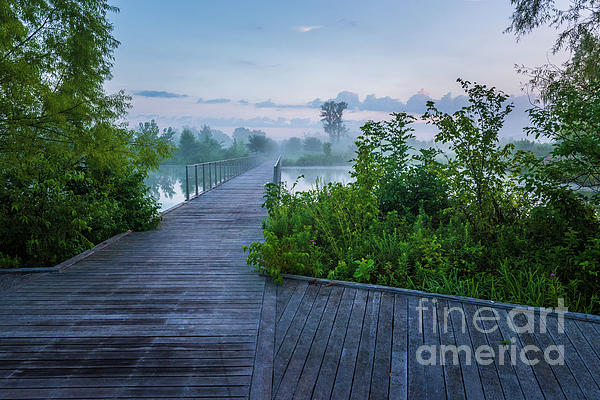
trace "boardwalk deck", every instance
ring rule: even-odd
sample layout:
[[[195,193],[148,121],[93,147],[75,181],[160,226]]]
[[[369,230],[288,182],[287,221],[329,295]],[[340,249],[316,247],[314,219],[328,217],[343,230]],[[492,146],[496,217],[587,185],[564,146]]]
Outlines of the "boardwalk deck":
[[[162,225],[155,231],[132,233],[59,274],[42,274],[0,294],[0,398],[183,398],[187,397],[248,398],[253,373],[265,280],[246,265],[242,246],[261,238],[261,224],[266,212],[261,208],[264,184],[272,177],[272,165],[266,163],[208,192],[197,199],[165,215]]]
[[[384,288],[288,278],[277,287],[247,267],[241,247],[261,237],[263,184],[272,178],[271,164],[263,164],[167,214],[158,230],[130,234],[60,273],[32,275],[0,294],[0,399],[89,398],[350,399],[600,399],[600,318],[566,318],[562,326],[556,317],[535,315],[535,332],[515,332],[505,306]],[[444,366],[436,353],[436,365],[422,366],[416,358],[421,345],[437,349],[441,345],[464,345],[473,351],[471,363],[464,351],[455,359],[446,352]],[[496,351],[508,341],[515,347],[516,363],[495,360],[488,364],[473,362],[477,346],[489,346]],[[545,349],[552,345],[563,345],[565,365],[549,365],[535,348]],[[499,321],[481,321],[479,330],[471,321],[482,305],[490,306],[499,314]],[[523,349],[541,362],[531,366],[517,359]],[[427,308],[420,317],[416,309],[422,296]],[[448,318],[443,317],[447,308],[454,307]],[[524,325],[523,314],[516,319],[519,326]]]
[[[294,279],[287,279],[277,288],[274,398],[281,399],[515,399],[600,399],[600,326],[598,322],[574,319],[567,315],[564,320],[564,332],[559,329],[559,320],[555,314],[541,318],[539,313],[533,313],[535,331],[519,333],[509,325],[508,311],[504,306],[492,307],[498,314],[499,320],[484,320],[476,325],[472,322],[478,307],[475,301],[451,301],[430,295],[364,287]],[[549,365],[541,351],[553,345],[564,346],[564,365]],[[464,351],[460,351],[455,363],[452,353],[446,353],[442,366],[439,350],[441,345],[464,345],[473,350],[471,362]],[[475,362],[475,351],[480,346],[491,346],[497,357],[486,365]],[[520,353],[525,346],[534,346],[525,355],[530,359],[540,359],[532,366],[522,363]],[[429,351],[418,352],[422,344],[438,351],[435,359],[431,359]],[[422,359],[435,361],[435,365],[420,365],[416,354],[422,354]],[[510,357],[510,346],[505,340],[512,341],[516,352],[515,363]],[[482,317],[494,317],[493,311],[480,308]],[[500,346],[507,346],[504,362],[499,359]],[[421,317],[416,309],[422,297],[425,308]],[[517,326],[525,326],[524,315],[516,315]],[[449,314],[445,324],[444,314],[451,307],[456,307]],[[549,358],[558,359],[556,351]]]

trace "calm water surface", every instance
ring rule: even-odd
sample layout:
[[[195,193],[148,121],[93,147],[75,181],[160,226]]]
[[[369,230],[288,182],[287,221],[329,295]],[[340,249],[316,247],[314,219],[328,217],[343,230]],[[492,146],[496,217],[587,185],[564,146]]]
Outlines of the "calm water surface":
[[[146,184],[150,189],[152,196],[159,201],[161,206],[160,211],[168,209],[175,205],[185,201],[185,165],[163,165],[156,171],[152,171],[146,180]]]
[[[156,171],[151,172],[146,180],[146,183],[150,189],[151,193],[159,202],[161,206],[160,211],[166,210],[184,201],[185,199],[185,166],[181,165],[163,165]],[[289,187],[302,175],[305,177],[299,179],[294,191],[304,191],[315,187],[317,180],[321,183],[336,182],[340,182],[345,184],[353,181],[349,174],[350,166],[333,166],[331,167],[284,167],[282,170],[282,180]],[[193,194],[194,188],[190,184],[190,193]],[[190,177],[193,180],[193,171]]]
[[[353,181],[350,175],[350,166],[330,166],[328,167],[283,167],[282,172],[282,181],[285,182],[287,187],[291,187],[298,177],[303,175],[304,177],[299,179],[294,191],[305,191],[315,187],[318,180],[319,184],[333,182],[339,182],[345,184]]]

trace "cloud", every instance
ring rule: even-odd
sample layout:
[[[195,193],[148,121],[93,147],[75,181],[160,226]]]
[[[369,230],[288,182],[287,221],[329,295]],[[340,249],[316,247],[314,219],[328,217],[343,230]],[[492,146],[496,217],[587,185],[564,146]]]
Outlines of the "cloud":
[[[394,99],[388,96],[378,98],[375,94],[369,94],[361,104],[360,107],[362,110],[381,111],[386,111],[391,112],[398,111],[404,108],[404,104],[400,100]]]
[[[319,29],[322,27],[320,26],[298,26],[293,28],[295,30],[302,33],[310,32],[310,31]]]
[[[190,97],[186,94],[179,94],[165,91],[143,90],[141,91],[134,91],[133,94],[137,96],[155,98],[183,98]]]
[[[320,108],[324,101],[319,98],[317,98],[307,103],[307,106],[311,108]]]
[[[218,98],[214,99],[204,100],[201,98],[200,97],[197,101],[198,104],[219,104],[228,103],[232,101],[230,99],[222,98]]]
[[[359,99],[358,94],[351,92],[347,91],[343,91],[339,93],[338,94],[337,96],[334,100],[337,102],[342,102],[342,101],[346,103],[349,109],[354,109],[359,108],[360,104],[360,100]]]
[[[274,102],[270,100],[266,100],[266,101],[259,102],[254,104],[255,107],[260,108],[304,108],[307,106],[303,105],[283,104],[279,104]]]
[[[232,102],[231,101],[230,99],[222,98],[216,98],[218,99],[213,99],[207,100],[203,103],[208,104],[220,104]]]
[[[280,66],[279,64],[265,64],[245,59],[238,59],[232,61],[233,65],[239,65],[237,66],[256,68],[261,69],[265,69],[276,68]]]
[[[256,103],[255,102],[255,107],[262,108],[273,108],[278,107],[277,104],[276,104],[270,100],[266,100],[268,101],[264,101]]]
[[[249,103],[248,101],[244,100],[239,100],[238,102],[241,104],[248,105]]]

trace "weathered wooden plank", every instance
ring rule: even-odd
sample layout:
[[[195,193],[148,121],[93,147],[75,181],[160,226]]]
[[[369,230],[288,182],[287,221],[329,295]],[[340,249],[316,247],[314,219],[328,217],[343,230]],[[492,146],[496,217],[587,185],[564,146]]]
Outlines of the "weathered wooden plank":
[[[47,360],[30,360],[26,361],[14,360],[0,360],[0,370],[8,370],[22,367],[49,368],[84,368],[107,367],[126,367],[130,366],[143,367],[158,367],[165,364],[165,359],[159,358],[149,358],[144,357],[136,359],[98,359],[92,358],[88,359],[78,358]],[[194,359],[186,358],[178,359],[169,357],[169,364],[175,366],[190,367],[201,366],[216,367],[239,366],[252,366],[254,362],[254,357],[248,358],[212,358]]]
[[[341,354],[333,387],[331,398],[338,399],[344,399],[349,398],[351,392],[354,373],[364,318],[368,293],[368,291],[358,290],[354,299],[353,305],[343,343],[342,353]]]
[[[292,280],[284,280],[284,282],[277,287],[277,306],[276,321],[278,322],[282,315],[290,299],[292,294],[295,290],[299,282]]]
[[[275,342],[276,304],[277,289],[273,283],[266,281],[265,287],[257,344],[256,354],[254,362],[252,381],[250,389],[250,399],[269,399],[272,397],[273,375],[274,350]]]
[[[370,390],[369,397],[372,399],[383,399],[388,398],[389,393],[391,370],[393,324],[394,316],[394,295],[390,293],[381,293],[381,299],[376,336],[375,351],[372,374],[370,384]]]
[[[361,336],[354,371],[354,375],[350,399],[361,399],[368,398],[369,394],[375,353],[378,319],[382,292],[369,292]]]
[[[313,392],[312,398],[317,399],[329,399],[331,395],[336,376],[346,334],[355,298],[357,293],[356,289],[344,288],[342,295],[329,338],[319,373]]]
[[[423,345],[423,317],[422,312],[419,307],[427,307],[421,304],[421,299],[414,297],[408,297],[408,381],[408,399],[426,399],[426,393],[425,386],[427,383],[425,380],[425,366],[416,358],[419,352],[419,348]],[[423,354],[423,358],[431,357],[435,355]]]
[[[580,321],[573,321],[581,332],[587,341],[597,357],[600,357],[600,329],[598,329],[598,324],[588,322]]]
[[[440,347],[439,361],[443,366],[444,377],[446,393],[446,398],[459,400],[466,398],[461,369],[459,360],[454,358],[452,352],[442,351],[442,348]],[[437,311],[437,319],[439,331],[440,346],[448,346],[450,348],[450,346],[457,346],[454,334],[453,326],[451,320],[447,314],[449,307],[448,302],[444,300],[439,300],[436,305]]]
[[[321,375],[320,370],[332,331],[333,326],[338,310],[344,289],[339,287],[332,287],[327,303],[313,341],[303,369],[294,393],[293,398],[298,399],[310,399],[317,381]]]
[[[459,360],[462,373],[464,387],[467,399],[474,399],[481,400],[485,399],[483,387],[476,362],[471,357],[469,358],[463,351],[459,351]],[[455,339],[457,347],[464,346],[472,351],[473,348],[467,327],[468,323],[462,307],[460,303],[452,302],[448,302],[448,307],[449,319],[452,324]]]
[[[538,354],[540,355],[540,363],[549,364],[564,394],[567,399],[584,399],[585,397],[583,392],[566,363],[560,364],[547,363],[545,354],[547,349],[555,344],[551,336],[544,327],[542,329],[542,324],[538,315],[534,315],[535,327],[535,331],[534,335],[539,345],[541,350]],[[556,357],[557,353],[553,351],[552,357]]]
[[[296,288],[284,310],[282,315],[277,324],[276,331],[275,352],[277,353],[290,326],[307,290],[309,285],[305,283],[301,283]]]
[[[446,395],[445,383],[443,369],[439,359],[440,340],[437,309],[437,299],[430,299],[426,304],[427,308],[423,313],[423,342],[425,346],[429,346],[429,349],[433,349],[434,355],[434,363],[431,365],[426,365],[424,369],[424,378],[426,383],[425,390],[427,399],[445,399]]]
[[[481,380],[486,398],[502,398],[504,397],[498,373],[495,365],[495,361],[493,357],[482,357],[481,362],[474,360],[478,367]],[[474,357],[477,358],[477,350],[489,345],[484,331],[485,327],[479,323],[474,319],[474,314],[477,310],[477,307],[471,304],[463,304],[463,308],[468,322],[467,326],[469,333]]]
[[[220,358],[233,359],[240,358],[249,359],[254,357],[254,349],[246,350],[237,350],[239,349],[225,350],[220,349],[214,350],[178,350],[166,349],[160,350],[154,347],[139,351],[107,350],[97,347],[95,348],[91,346],[84,350],[89,352],[86,356],[86,360],[101,360],[108,363],[111,360],[137,360],[142,359],[149,360],[160,359],[164,360],[175,359],[216,359]],[[0,366],[5,362],[28,362],[72,360],[78,356],[82,350],[80,349],[69,351],[53,351],[44,349],[44,351],[32,352],[20,352],[2,353],[0,356]]]
[[[129,397],[127,398],[145,397],[162,398],[166,397],[191,398],[207,397],[218,398],[244,398],[247,394],[248,386],[233,386],[195,387],[191,386],[183,387],[158,387],[146,386],[144,387],[123,387],[105,388],[107,387],[94,388],[93,393],[87,388],[32,389],[5,389],[0,392],[0,399],[46,399],[50,398],[67,399],[96,399],[113,398],[117,396],[120,398]]]
[[[273,392],[277,392],[285,371],[300,337],[301,333],[308,318],[318,292],[320,287],[314,285],[309,285],[296,312],[286,333],[281,345],[275,355],[274,365]]]
[[[21,366],[16,370],[0,370],[0,378],[20,379],[45,378],[93,377],[102,377],[106,378],[113,377],[129,378],[150,377],[178,377],[201,376],[251,376],[252,372],[252,366],[222,366],[218,367],[210,366],[172,366],[164,363],[158,367],[117,366],[105,367],[83,368],[78,367],[42,368]]]
[[[301,375],[317,329],[320,322],[331,291],[330,287],[321,286],[318,292],[293,352],[290,357],[282,377],[277,391],[275,394],[275,399],[291,399],[295,391],[296,387]]]
[[[164,377],[160,376],[150,377],[68,377],[59,378],[61,377],[21,379],[8,378],[0,379],[0,386],[2,390],[9,389],[30,389],[34,388],[43,389],[56,389],[69,387],[82,388],[121,387],[144,386],[160,387],[209,386],[246,386],[250,384],[251,378],[249,375],[233,375],[229,376],[174,376]]]
[[[566,319],[563,326],[564,332],[572,343],[583,362],[598,386],[600,387],[600,359],[596,354],[574,321]]]
[[[536,349],[540,348],[538,343],[533,334],[526,332],[521,333],[511,318],[507,317],[507,313],[501,309],[501,316],[507,318],[507,324],[514,335],[520,339],[522,346],[522,350],[529,346],[527,353],[521,352],[530,360],[538,359],[540,361],[531,366],[539,384],[539,387],[546,398],[555,399],[566,399],[560,385],[550,367],[547,363],[543,361],[543,353]],[[526,322],[521,314],[515,316],[514,321],[520,326],[525,326]],[[530,364],[523,362],[521,358],[516,364]]]
[[[546,329],[554,344],[563,348],[562,357],[569,371],[586,398],[596,398],[600,399],[600,389],[595,381],[588,368],[584,362],[579,352],[567,335],[565,330],[564,323],[560,323],[557,318],[551,316],[544,319],[540,319],[540,329]],[[549,354],[552,358],[557,358],[557,352],[553,352]]]
[[[392,350],[391,359],[391,370],[389,392],[389,397],[395,399],[404,400],[408,398],[408,297],[395,293],[394,298]]]
[[[497,311],[490,309],[485,309],[481,308],[479,315],[482,319],[477,326],[484,330],[489,345],[495,353],[494,362],[502,388],[504,396],[507,400],[515,399],[516,400],[525,398],[515,370],[510,359],[510,348],[508,343],[504,343],[504,339],[501,334],[498,323],[500,316]]]

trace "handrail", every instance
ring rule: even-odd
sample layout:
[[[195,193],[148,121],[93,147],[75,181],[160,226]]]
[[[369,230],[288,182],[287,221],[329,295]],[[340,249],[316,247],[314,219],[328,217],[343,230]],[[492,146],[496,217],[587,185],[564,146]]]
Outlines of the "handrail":
[[[278,186],[281,182],[281,169],[282,165],[281,160],[281,156],[279,156],[276,162],[273,167],[273,182]]]
[[[260,159],[254,156],[243,157],[206,162],[186,165],[185,176],[186,177],[185,188],[186,201],[196,198],[201,194],[247,171],[257,165]],[[194,195],[190,198],[190,169],[194,169],[193,189]],[[201,187],[199,184],[199,176],[198,172],[199,166],[201,169]]]

